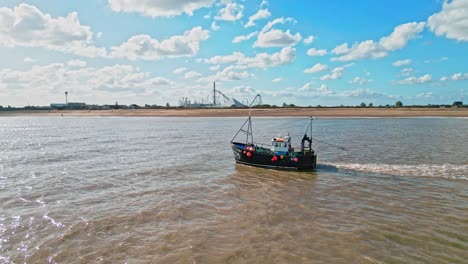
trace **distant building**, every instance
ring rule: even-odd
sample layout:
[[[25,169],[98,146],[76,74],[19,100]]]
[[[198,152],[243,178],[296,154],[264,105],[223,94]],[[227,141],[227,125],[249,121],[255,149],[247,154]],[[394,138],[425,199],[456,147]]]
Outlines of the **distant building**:
[[[123,105],[115,104],[113,105],[103,105],[101,109],[105,110],[110,109],[128,109],[128,106],[127,105]]]
[[[75,102],[72,102],[68,103],[54,103],[50,104],[50,107],[54,109],[61,110],[68,109],[77,110],[82,109],[86,109],[86,103]]]
[[[67,109],[72,109],[76,110],[81,109],[85,109],[86,107],[86,103],[74,102],[69,102],[67,105]]]
[[[102,109],[102,106],[96,105],[86,105],[86,109],[93,110],[98,110]]]
[[[67,104],[65,103],[51,103],[50,106],[51,108],[61,110],[65,109],[67,106]]]

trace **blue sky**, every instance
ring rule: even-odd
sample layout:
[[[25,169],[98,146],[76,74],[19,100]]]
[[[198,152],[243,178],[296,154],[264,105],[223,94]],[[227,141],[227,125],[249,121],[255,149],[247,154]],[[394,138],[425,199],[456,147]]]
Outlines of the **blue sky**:
[[[97,104],[142,104],[177,105],[181,97],[187,97],[191,100],[206,101],[214,80],[222,92],[239,100],[250,100],[258,93],[262,95],[264,103],[280,105],[284,102],[299,105],[356,105],[362,102],[378,105],[393,104],[400,99],[405,104],[448,104],[460,99],[468,87],[468,0],[372,1],[292,1],[190,0],[155,0],[135,1],[125,0],[67,1],[66,4],[51,0],[23,1],[3,0],[0,7],[0,106],[44,105],[64,101],[64,91],[69,91],[69,100]]]

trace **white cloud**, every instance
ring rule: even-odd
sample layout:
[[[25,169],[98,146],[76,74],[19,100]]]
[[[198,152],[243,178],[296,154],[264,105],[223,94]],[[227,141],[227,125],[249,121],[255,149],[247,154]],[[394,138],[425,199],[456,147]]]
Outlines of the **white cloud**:
[[[35,60],[29,57],[26,57],[22,60],[26,63],[30,63],[35,62]]]
[[[349,99],[354,100],[358,102],[362,102],[362,100],[381,100],[385,102],[389,99],[393,100],[397,99],[401,99],[401,97],[381,93],[368,89],[363,89],[349,90],[338,92],[335,91],[326,85],[322,83],[317,89],[313,81],[305,84],[301,87],[295,93],[281,92],[276,93],[274,92],[266,92],[262,91],[262,95],[265,94],[268,96],[279,97],[291,97],[297,100],[299,100],[307,98],[307,102],[311,99],[322,99],[329,98],[336,101],[340,102],[345,99],[347,100]]]
[[[445,76],[444,76],[440,78],[440,81],[445,81],[449,80],[449,78]]]
[[[271,28],[277,24],[284,24],[288,22],[294,22],[293,18],[279,18],[269,22],[260,32],[258,36],[257,40],[254,44],[254,47],[264,47],[262,48],[271,47],[276,47],[293,46],[297,44],[302,39],[301,33],[291,34],[290,30],[284,31],[277,29]]]
[[[186,71],[188,69],[184,67],[180,67],[182,68],[178,68],[173,71],[174,74],[180,74]]]
[[[323,56],[327,54],[327,50],[326,49],[322,49],[318,50],[314,48],[312,48],[307,51],[307,55],[312,56]]]
[[[341,79],[342,76],[344,71],[344,67],[337,67],[333,69],[332,69],[331,73],[323,76],[319,79],[324,80],[334,80]]]
[[[275,47],[292,46],[297,44],[302,38],[299,32],[293,35],[290,32],[290,30],[284,31],[277,29],[272,29],[264,33],[260,33],[257,40],[254,45],[256,47]]]
[[[426,74],[420,77],[409,77],[405,79],[398,82],[400,84],[421,84],[425,83],[432,82],[432,77],[430,74]]]
[[[313,82],[309,82],[305,84],[302,87],[297,90],[300,92],[309,92],[308,95],[311,96],[330,96],[335,94],[335,92],[327,86],[328,85],[323,84],[319,87],[314,89],[313,87],[314,83]]]
[[[282,17],[280,18],[274,19],[274,20],[269,22],[263,27],[261,31],[264,32],[265,32],[273,28],[274,25],[279,24],[284,24],[288,22],[297,22],[292,18],[290,17],[286,18]]]
[[[139,13],[145,16],[154,17],[171,17],[180,15],[184,13],[188,15],[193,15],[193,12],[201,8],[206,7],[210,7],[215,0],[154,0],[150,1],[146,0],[142,1],[120,0],[108,0],[109,5],[113,11],[118,12],[135,13]]]
[[[61,17],[53,18],[48,14],[43,13],[35,7],[25,4],[21,4],[13,8],[0,8],[0,46],[14,47],[18,46],[25,47],[42,47],[44,48],[91,58],[99,57],[106,58],[124,58],[132,60],[142,59],[143,60],[156,60],[165,57],[171,57],[192,56],[197,54],[200,46],[200,42],[209,38],[208,30],[204,30],[200,27],[195,27],[181,35],[172,36],[161,41],[154,39],[147,35],[141,35],[133,36],[119,46],[111,47],[109,52],[104,48],[95,47],[93,43],[93,33],[89,27],[81,25],[76,12],[72,12],[65,17]],[[154,2],[153,4],[162,4],[160,0],[158,3]],[[122,2],[122,4],[127,4],[127,2]]]
[[[180,36],[173,36],[167,39],[160,41],[154,39],[147,35],[139,35],[131,37],[128,41],[120,45],[121,46],[112,47],[109,56],[112,58],[126,58],[130,60],[135,60],[139,59],[146,60],[157,60],[163,57],[173,57],[192,56],[198,53],[200,46],[200,42],[209,38],[208,30],[204,30],[200,27],[195,27]]]
[[[339,52],[343,52],[344,50],[348,50],[347,54],[343,55],[339,57],[332,58],[332,61],[348,61],[362,59],[374,59],[381,58],[387,56],[388,52],[378,43],[377,43],[372,40],[368,40],[358,43],[354,44],[352,47],[348,47],[346,43],[335,48],[334,51]],[[342,46],[345,45],[347,46]]]
[[[426,92],[418,94],[417,93],[416,98],[429,98],[433,97],[433,93],[431,92]]]
[[[312,43],[314,41],[315,37],[312,35],[308,37],[303,40],[304,44],[308,44],[307,45]]]
[[[216,80],[238,80],[245,79],[251,76],[248,72],[244,71],[240,72],[239,71],[235,71],[234,68],[228,67],[224,69],[223,70],[216,73]]]
[[[316,64],[310,68],[304,70],[304,73],[315,73],[327,70],[328,68],[328,66],[327,65],[323,65],[323,64],[318,63]]]
[[[400,25],[394,28],[393,32],[388,36],[381,38],[379,42],[376,42],[372,40],[368,40],[356,43],[352,46],[350,48],[346,42],[336,47],[332,52],[333,54],[342,55],[331,59],[334,61],[348,61],[362,59],[376,59],[386,57],[390,51],[401,49],[407,45],[408,41],[416,37],[424,28],[425,23],[423,22],[418,23],[414,22]]]
[[[301,92],[306,91],[311,91],[315,89],[313,87],[314,83],[315,82],[309,82],[305,84],[300,88],[297,90]]]
[[[256,31],[254,32],[253,32],[247,35],[236,36],[233,40],[232,42],[235,43],[237,43],[248,40],[257,35],[259,33]]]
[[[233,64],[240,68],[265,68],[278,66],[290,63],[294,61],[296,52],[295,48],[289,47],[286,47],[281,50],[282,51],[271,54],[265,53],[259,53],[254,56],[256,57],[246,57],[243,53],[239,52],[234,52],[233,54],[224,56],[216,56],[209,59],[205,60],[206,63],[213,64]]]
[[[211,29],[214,31],[218,31],[220,28],[216,23],[216,21],[213,21],[211,25]]]
[[[85,67],[87,65],[86,61],[78,60],[71,60],[67,62],[67,65],[71,67]]]
[[[448,57],[440,57],[442,58],[432,60],[428,60],[430,59],[424,61],[424,63],[428,64],[433,63],[440,63],[448,60]]]
[[[109,94],[122,93],[135,95],[147,92],[160,86],[172,85],[172,82],[164,78],[152,76],[150,73],[141,71],[130,65],[119,65],[107,66],[99,68],[89,67],[78,67],[72,66],[62,63],[55,63],[41,66],[33,66],[29,69],[23,71],[8,69],[0,69],[0,89],[14,93],[19,90],[22,94],[28,94],[31,98],[35,97],[40,98],[53,98],[55,94],[62,93],[64,87],[73,94],[88,98],[95,98],[103,94]]]
[[[431,31],[435,33],[438,37],[443,35],[450,39],[454,39],[460,41],[468,41],[468,0],[453,0],[451,1],[444,1],[441,11],[429,17],[427,21],[427,25]]]
[[[198,79],[199,82],[203,82],[224,81],[235,81],[244,79],[254,76],[246,71],[241,71],[237,70],[234,66],[229,66],[218,72],[217,71],[214,75]]]
[[[335,93],[334,91],[329,88],[324,84],[323,84],[318,88],[315,90],[320,93],[321,96],[327,96]]]
[[[407,45],[408,41],[416,37],[418,33],[420,33],[424,28],[425,22],[416,23],[418,22],[414,22],[412,23],[408,23],[397,26],[392,33],[388,36],[381,38],[379,43],[388,51],[392,51],[404,48]]]
[[[195,71],[188,71],[190,72],[186,72],[184,75],[184,78],[187,79],[197,78],[201,76],[201,74]]]
[[[376,92],[369,89],[355,89],[357,90],[348,91],[344,91],[338,94],[336,94],[336,96],[341,97],[349,97],[365,99],[376,99],[380,98],[389,99],[393,99],[398,98],[397,96],[389,95]]]
[[[221,0],[221,5],[224,5],[224,7],[220,9],[219,14],[219,15],[215,17],[216,20],[235,21],[241,19],[243,15],[243,12],[244,6],[240,4],[234,2],[230,0]],[[182,1],[184,0],[179,0]]]
[[[453,74],[451,77],[452,80],[468,80],[468,73],[455,73],[457,74]]]
[[[282,81],[282,78],[281,78],[277,77],[279,78],[274,78],[272,81],[272,82],[277,83]]]
[[[227,90],[227,93],[231,95],[233,94],[236,96],[252,95],[256,93],[256,90],[254,89],[250,86],[237,86]],[[248,100],[244,98],[243,103],[245,103],[247,106],[248,104]]]
[[[414,71],[414,69],[412,68],[405,68],[400,71],[401,76],[410,76]]]
[[[354,78],[348,83],[355,84],[363,85],[367,83],[372,82],[372,80],[370,79],[368,79],[360,77],[358,77],[358,76]]]
[[[350,50],[348,46],[348,43],[344,43],[340,45],[339,45],[332,50],[332,53],[338,55],[344,54],[350,52]]]
[[[220,65],[217,65],[209,67],[210,70],[213,71],[218,71],[220,69]]]
[[[312,82],[309,82],[305,84],[300,88],[299,87],[298,91],[310,91],[314,88],[311,87],[316,83]]]
[[[69,13],[66,17],[62,17],[52,18],[51,15],[43,13],[34,6],[23,3],[11,9],[6,7],[0,8],[0,46],[13,47],[19,46],[22,47],[38,47],[69,53],[90,57],[104,56],[106,51],[102,48],[97,48],[93,46],[93,33],[89,27],[81,25],[76,12]]]
[[[392,65],[396,67],[398,67],[411,64],[411,60],[409,59],[404,59],[406,60],[401,60],[395,61]]]
[[[246,28],[249,27],[255,26],[255,23],[253,23],[257,20],[269,18],[271,15],[271,13],[267,10],[269,9],[259,9],[258,12],[251,16],[248,21],[245,25]]]

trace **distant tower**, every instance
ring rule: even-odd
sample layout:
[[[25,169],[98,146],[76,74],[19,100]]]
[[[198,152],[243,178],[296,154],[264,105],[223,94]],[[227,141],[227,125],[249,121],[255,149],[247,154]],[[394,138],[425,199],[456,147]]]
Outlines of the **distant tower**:
[[[67,105],[68,103],[68,97],[67,99],[68,95],[68,91],[65,91],[66,103]]]
[[[213,83],[213,107],[217,106],[216,105],[216,86],[214,81]]]

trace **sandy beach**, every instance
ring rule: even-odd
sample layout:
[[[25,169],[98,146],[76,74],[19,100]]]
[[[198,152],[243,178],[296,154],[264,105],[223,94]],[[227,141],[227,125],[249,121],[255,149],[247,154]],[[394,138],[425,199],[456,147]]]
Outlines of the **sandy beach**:
[[[274,117],[291,116],[342,117],[444,117],[468,117],[468,108],[271,108],[267,109],[252,109],[252,116],[270,116]],[[40,110],[18,111],[0,111],[0,116],[98,116],[117,116],[140,117],[237,117],[248,116],[248,109],[119,109],[117,110],[54,110],[48,111]]]

